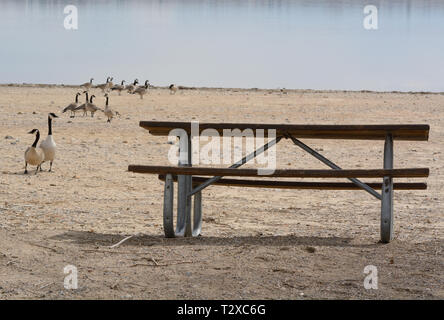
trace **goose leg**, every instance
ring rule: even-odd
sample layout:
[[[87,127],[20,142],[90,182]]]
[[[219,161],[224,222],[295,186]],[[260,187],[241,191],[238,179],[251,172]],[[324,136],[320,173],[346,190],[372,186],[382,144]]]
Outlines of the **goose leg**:
[[[28,174],[27,167],[27,162],[25,162],[25,169],[24,174]]]
[[[48,172],[52,172],[52,167],[53,161],[50,161],[50,168]]]

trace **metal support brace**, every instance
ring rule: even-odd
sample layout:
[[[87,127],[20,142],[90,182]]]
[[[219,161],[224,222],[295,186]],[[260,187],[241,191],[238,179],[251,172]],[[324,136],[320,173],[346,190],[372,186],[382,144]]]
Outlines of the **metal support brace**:
[[[258,155],[264,152],[274,145],[278,143],[283,137],[279,136],[266,144],[252,153],[243,158],[232,165],[228,168],[238,168],[250,160],[254,158]],[[222,176],[216,176],[214,177],[209,179],[204,182],[190,192],[190,195],[193,195],[197,193],[202,191],[203,189],[216,182],[222,178]]]
[[[381,209],[381,242],[386,243],[390,242],[393,238],[393,178],[387,176],[383,178],[382,194]],[[391,134],[387,134],[385,141],[384,148],[384,169],[393,169],[393,138]]]
[[[290,135],[287,136],[292,140],[294,144],[298,146],[331,168],[337,170],[341,170],[341,168],[308,146],[299,140]],[[366,191],[378,199],[381,200],[381,195],[372,188],[358,179],[354,178],[347,178],[353,183]]]

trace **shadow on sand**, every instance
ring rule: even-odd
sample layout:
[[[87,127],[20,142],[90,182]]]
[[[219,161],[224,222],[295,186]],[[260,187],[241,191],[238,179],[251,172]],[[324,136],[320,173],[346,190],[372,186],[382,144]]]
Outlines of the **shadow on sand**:
[[[204,236],[193,238],[166,238],[162,235],[136,235],[124,243],[125,246],[242,246],[247,245],[270,246],[314,246],[337,247],[365,247],[367,248],[379,246],[377,243],[358,244],[351,243],[352,238],[330,237],[305,237],[289,235],[281,236],[244,236],[224,237]],[[49,239],[84,245],[110,246],[124,239],[125,235],[115,234],[102,234],[83,231],[69,231],[52,237]]]

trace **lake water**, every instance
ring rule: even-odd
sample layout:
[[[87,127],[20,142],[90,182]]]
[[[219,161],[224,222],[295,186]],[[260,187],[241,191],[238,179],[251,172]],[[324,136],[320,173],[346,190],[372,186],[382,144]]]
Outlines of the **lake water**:
[[[286,0],[264,1],[170,0],[48,1],[0,0],[0,83],[53,83],[76,84],[86,82],[92,77],[101,84],[108,75],[114,76],[114,82],[120,80],[149,79],[153,85],[167,85],[171,83],[189,86],[261,88],[336,89],[361,90],[444,91],[444,1],[439,0],[367,0]],[[364,7],[370,3],[378,8],[378,30],[366,30],[363,25]],[[78,30],[65,30],[63,8],[71,3],[78,8]]]

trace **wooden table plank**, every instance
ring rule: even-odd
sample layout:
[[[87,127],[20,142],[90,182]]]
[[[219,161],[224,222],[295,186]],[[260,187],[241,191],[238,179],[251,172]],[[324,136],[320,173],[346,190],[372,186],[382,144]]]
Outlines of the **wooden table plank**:
[[[242,131],[248,129],[252,129],[254,135],[258,129],[263,129],[266,138],[269,129],[276,129],[277,136],[284,135],[288,133],[297,138],[326,139],[333,139],[384,140],[386,135],[391,132],[393,139],[400,140],[423,141],[428,140],[430,126],[426,124],[398,124],[376,125],[308,125],[286,124],[268,124],[246,123],[199,123],[199,135],[203,130],[211,128],[215,130],[222,136],[224,130],[231,130],[238,129]],[[189,133],[191,132],[191,122],[176,122],[154,121],[141,121],[140,126],[150,131],[152,135],[166,136],[174,129],[183,129]]]
[[[235,179],[229,179],[223,178],[213,183],[214,185],[225,186],[243,187],[262,188],[285,189],[307,189],[330,190],[362,190],[361,188],[353,183],[347,182],[312,182],[296,181],[274,180],[257,180]],[[420,183],[400,182],[398,183],[394,183],[394,189],[399,190],[427,190],[427,183]],[[193,176],[193,185],[196,186],[208,180],[208,177]],[[382,183],[368,182],[363,182],[372,188],[377,189],[382,189]],[[165,175],[159,175],[160,181],[165,181]],[[177,175],[173,175],[173,181],[177,181]]]
[[[381,178],[385,176],[396,178],[411,178],[428,177],[429,173],[429,168],[423,168],[386,169],[349,169],[335,170],[331,169],[325,170],[312,169],[314,170],[290,169],[276,169],[272,175],[258,175],[258,169],[239,169],[221,168],[199,167],[185,167],[163,166],[139,165],[130,165],[128,168],[129,171],[138,173],[157,174],[197,175],[208,176],[234,176],[255,177],[259,176],[264,177],[287,177],[310,178],[358,178],[362,177],[373,178]]]

